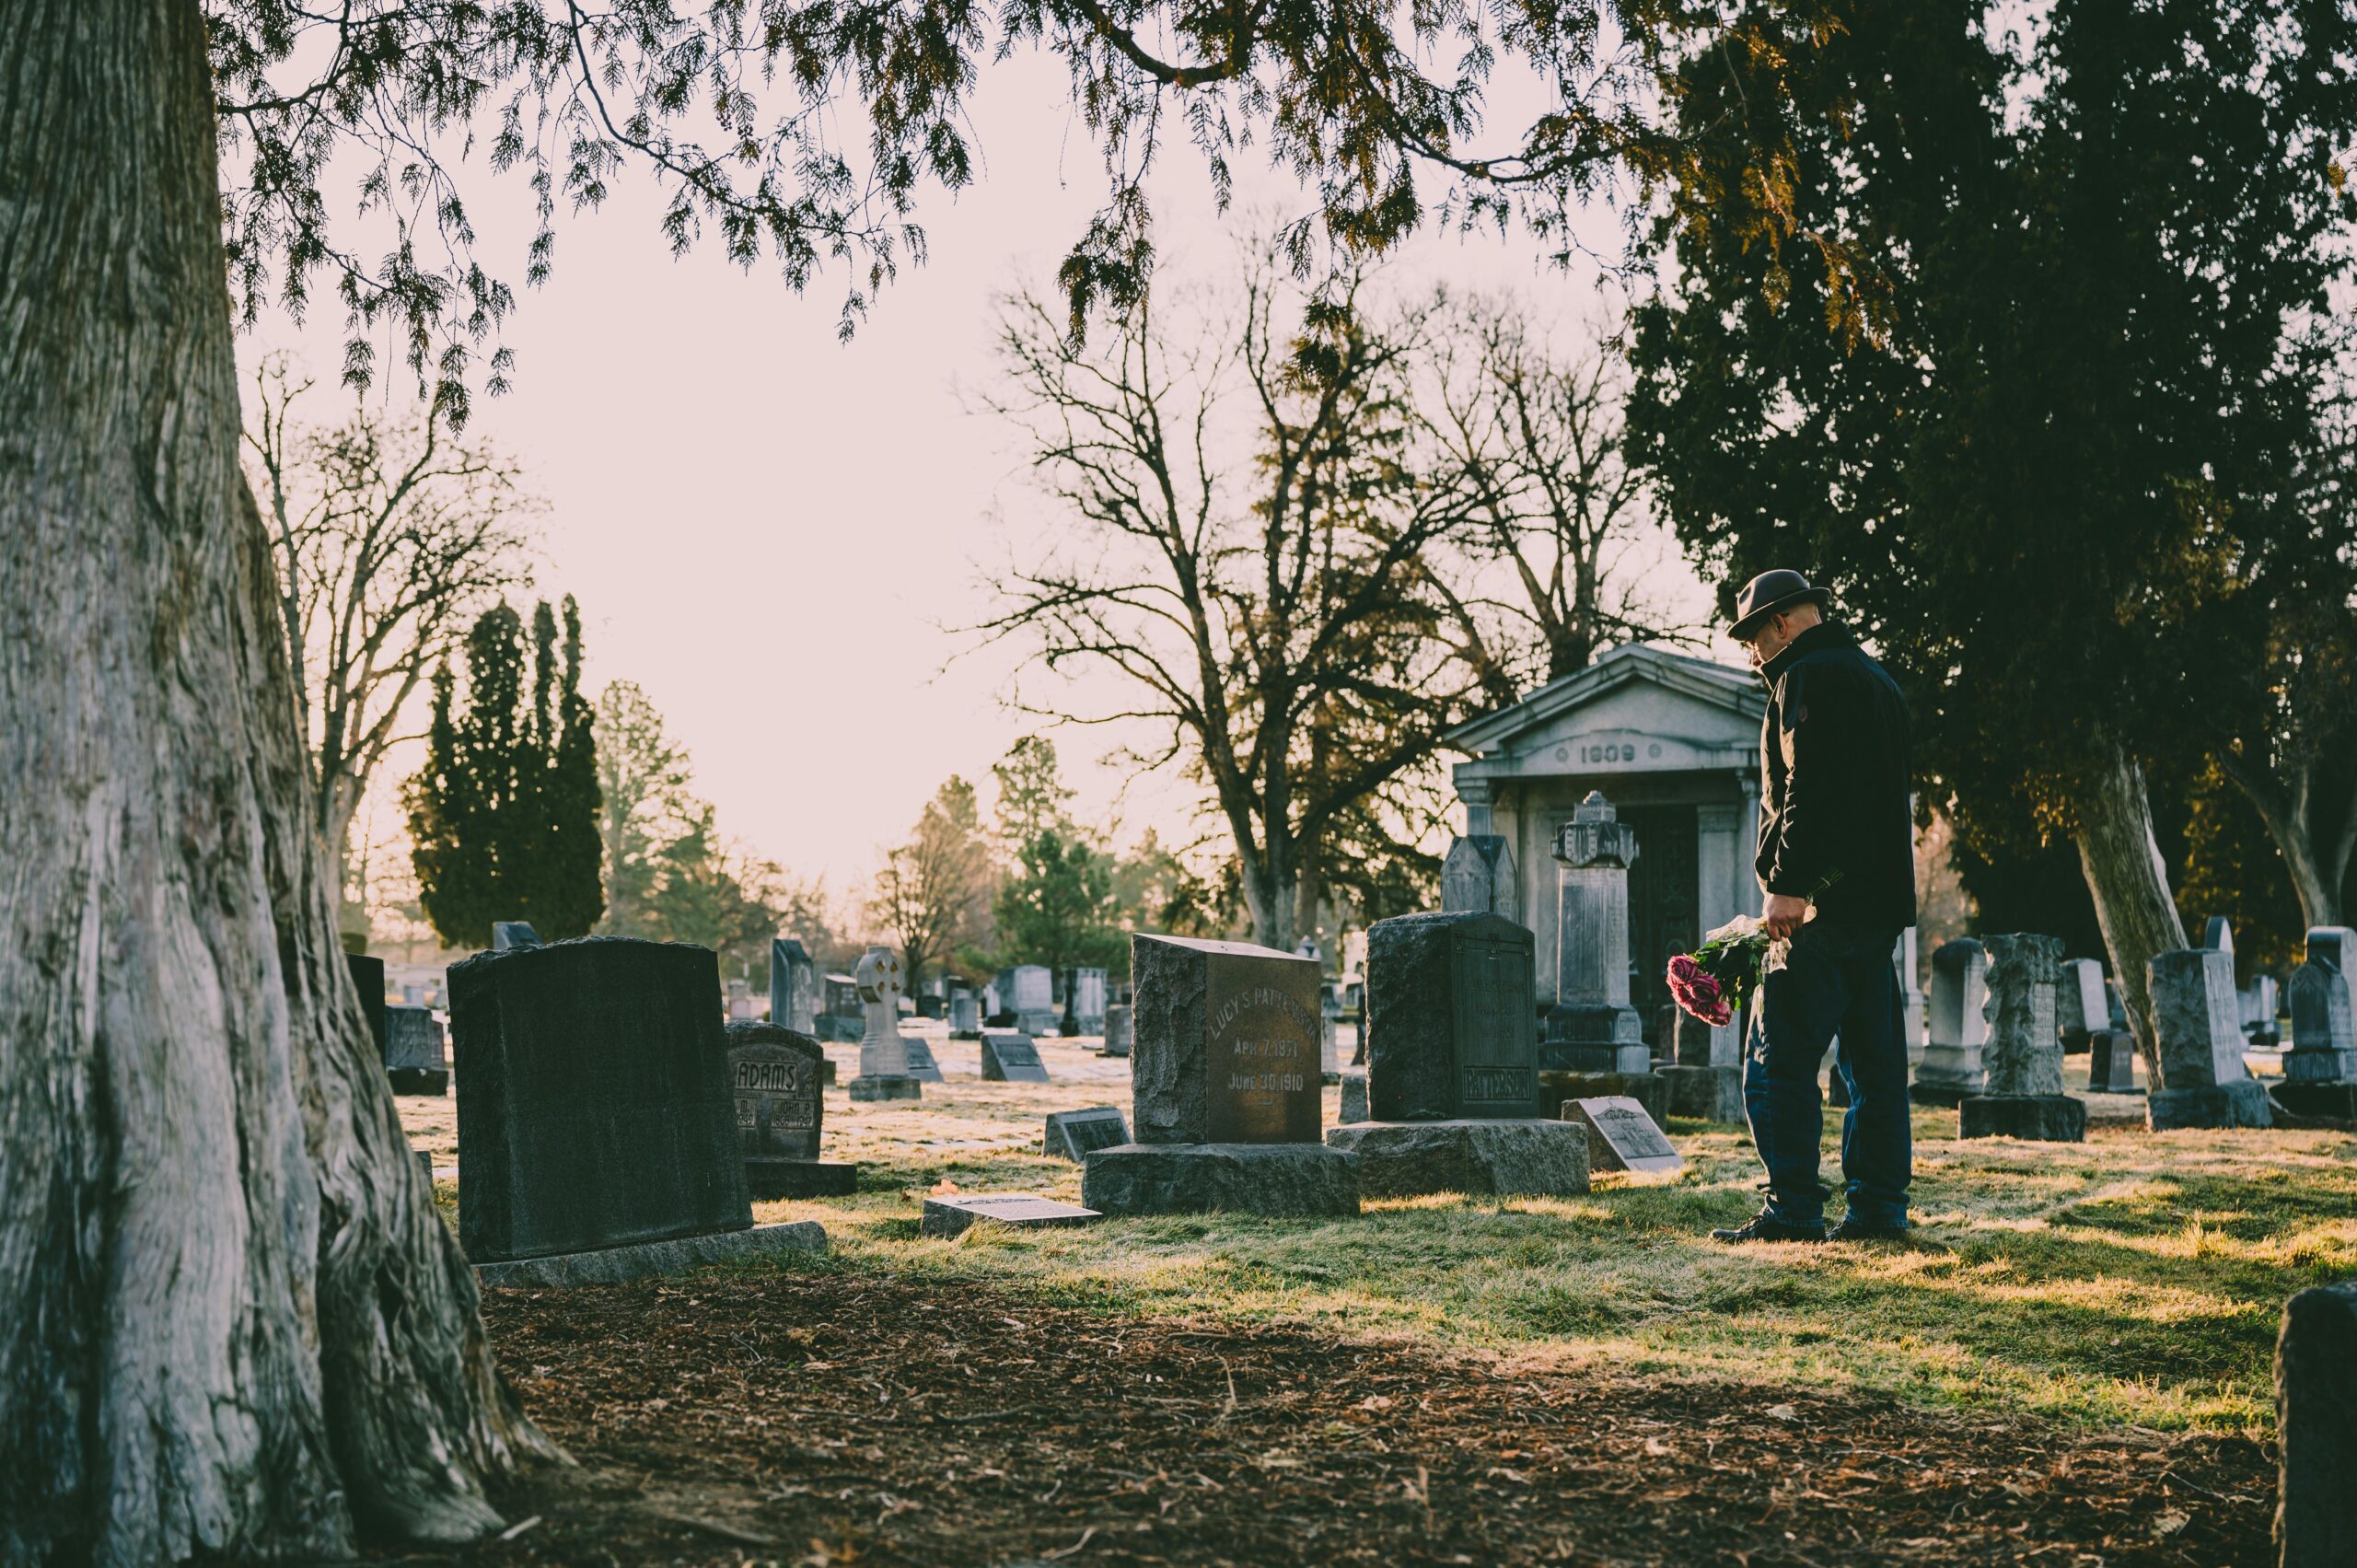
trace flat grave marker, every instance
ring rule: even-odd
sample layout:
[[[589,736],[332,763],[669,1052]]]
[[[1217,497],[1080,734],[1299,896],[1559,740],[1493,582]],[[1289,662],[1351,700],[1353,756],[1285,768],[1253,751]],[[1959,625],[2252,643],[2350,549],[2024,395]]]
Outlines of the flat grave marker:
[[[1022,1228],[1058,1228],[1087,1225],[1103,1217],[1098,1211],[1037,1195],[1020,1194],[955,1194],[925,1197],[921,1212],[920,1235],[930,1237],[947,1238],[956,1237],[979,1223],[989,1221]]]
[[[1562,1119],[1582,1121],[1588,1129],[1591,1163],[1594,1168],[1645,1174],[1681,1171],[1685,1163],[1641,1103],[1630,1097],[1603,1097],[1564,1101]]]

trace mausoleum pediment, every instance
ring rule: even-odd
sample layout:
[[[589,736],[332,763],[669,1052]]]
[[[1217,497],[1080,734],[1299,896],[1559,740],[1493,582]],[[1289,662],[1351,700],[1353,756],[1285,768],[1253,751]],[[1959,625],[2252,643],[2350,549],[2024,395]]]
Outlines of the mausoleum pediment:
[[[1765,695],[1748,673],[1642,645],[1614,651],[1590,668],[1546,686],[1519,703],[1461,726],[1449,736],[1452,743],[1484,759],[1489,773],[1586,773],[1608,770],[1670,771],[1736,765],[1756,749]]]

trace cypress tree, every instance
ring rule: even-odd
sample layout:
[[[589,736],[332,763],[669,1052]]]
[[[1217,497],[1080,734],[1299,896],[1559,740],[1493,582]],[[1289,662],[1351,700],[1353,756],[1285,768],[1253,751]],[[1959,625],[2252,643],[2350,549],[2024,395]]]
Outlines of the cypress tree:
[[[563,666],[559,665],[555,616],[544,602],[536,609],[532,634],[532,694],[526,706],[524,627],[518,612],[503,602],[480,618],[467,638],[467,699],[463,714],[455,711],[455,679],[447,667],[436,673],[427,761],[407,789],[413,856],[424,912],[443,942],[455,947],[487,947],[496,920],[528,920],[547,941],[585,935],[602,911],[593,719],[579,693],[581,649],[577,607],[567,598]]]

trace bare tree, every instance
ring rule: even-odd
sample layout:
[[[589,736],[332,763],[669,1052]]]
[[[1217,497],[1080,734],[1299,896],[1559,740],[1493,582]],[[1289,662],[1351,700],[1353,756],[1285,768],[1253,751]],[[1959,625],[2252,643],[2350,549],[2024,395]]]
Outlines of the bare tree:
[[[1025,431],[1039,482],[1073,521],[1043,557],[1015,571],[1006,608],[982,629],[1031,640],[1037,661],[1051,671],[1107,668],[1128,681],[1136,702],[1083,722],[1147,719],[1163,727],[1167,742],[1138,761],[1151,767],[1178,760],[1205,784],[1237,846],[1244,901],[1259,942],[1288,948],[1323,894],[1322,854],[1352,815],[1377,817],[1384,795],[1430,759],[1475,686],[1447,639],[1422,559],[1465,520],[1467,498],[1452,481],[1413,468],[1406,393],[1423,324],[1413,312],[1374,321],[1355,275],[1304,297],[1268,251],[1248,257],[1234,290],[1201,300],[1183,336],[1167,327],[1152,296],[1115,320],[1095,347],[1074,343],[1061,309],[1028,293],[1005,302],[998,338],[1006,389],[987,404]]]
[[[988,910],[992,867],[973,785],[953,775],[926,805],[909,841],[888,851],[869,901],[870,917],[899,942],[911,993],[919,987],[926,969],[935,958],[946,958],[975,935]]]
[[[1624,451],[1621,412],[1628,387],[1625,360],[1613,332],[1593,329],[1578,352],[1562,353],[1513,298],[1443,299],[1435,308],[1430,371],[1414,406],[1421,435],[1455,464],[1472,511],[1459,541],[1479,564],[1504,573],[1500,592],[1456,588],[1437,571],[1433,587],[1450,606],[1487,701],[1502,706],[1535,686],[1583,669],[1608,644],[1637,639],[1684,640],[1693,634],[1644,592],[1648,569],[1665,559],[1666,543],[1649,490]]]
[[[542,505],[520,488],[518,470],[483,440],[459,437],[437,405],[412,417],[388,417],[363,406],[340,426],[301,424],[294,406],[314,386],[282,354],[273,354],[254,373],[254,404],[244,437],[249,479],[265,509],[277,556],[281,610],[298,714],[311,765],[313,823],[331,854],[339,899],[350,897],[349,841],[352,821],[376,769],[398,738],[412,703],[434,668],[452,654],[480,610],[530,580],[526,524]]]

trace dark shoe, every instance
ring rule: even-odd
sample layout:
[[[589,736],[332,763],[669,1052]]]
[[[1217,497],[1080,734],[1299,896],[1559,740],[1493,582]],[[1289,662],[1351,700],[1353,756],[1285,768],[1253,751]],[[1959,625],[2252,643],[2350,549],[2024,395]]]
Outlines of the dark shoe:
[[[1828,1240],[1842,1241],[1906,1240],[1911,1235],[1911,1227],[1904,1222],[1870,1222],[1852,1214],[1847,1215],[1829,1231]]]
[[[1712,1239],[1729,1244],[1759,1241],[1822,1242],[1827,1238],[1822,1225],[1805,1227],[1786,1222],[1764,1211],[1740,1226],[1714,1229],[1711,1232]]]

